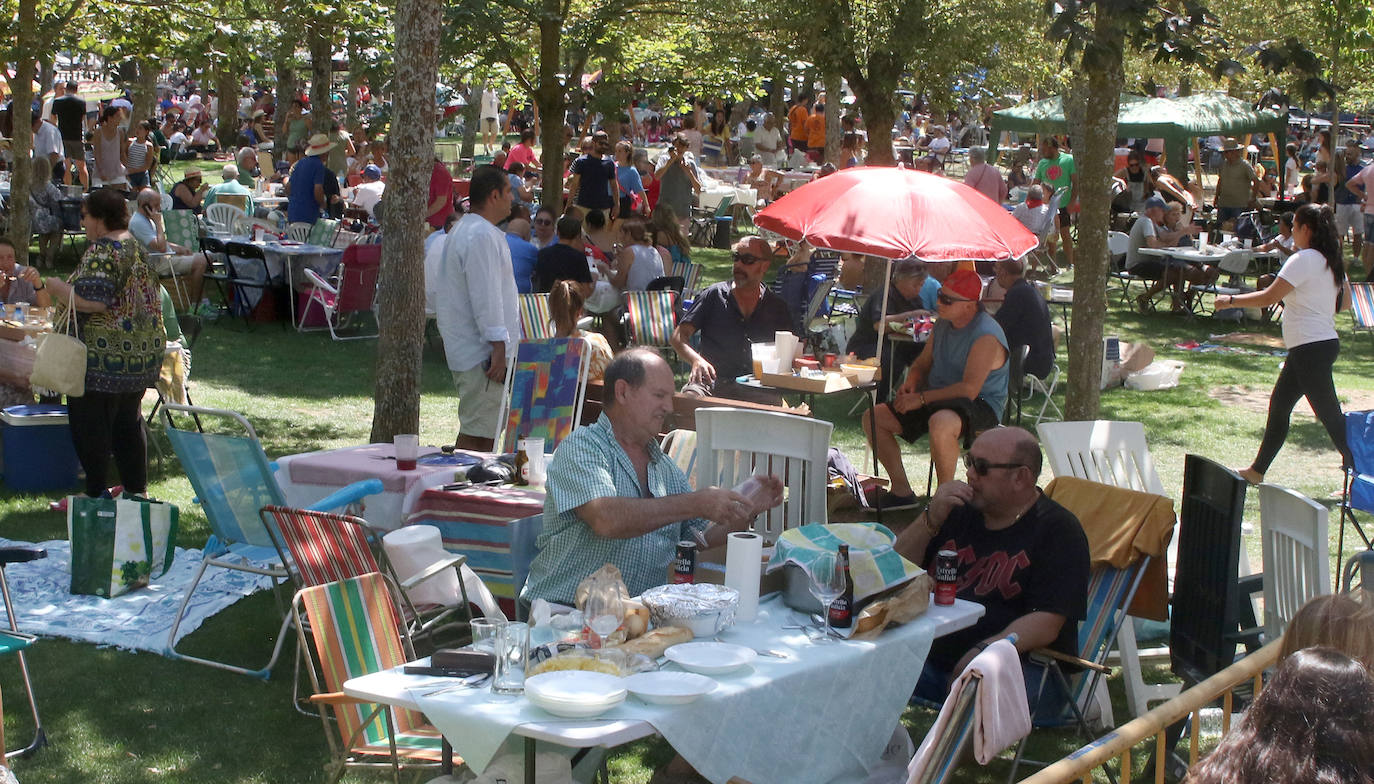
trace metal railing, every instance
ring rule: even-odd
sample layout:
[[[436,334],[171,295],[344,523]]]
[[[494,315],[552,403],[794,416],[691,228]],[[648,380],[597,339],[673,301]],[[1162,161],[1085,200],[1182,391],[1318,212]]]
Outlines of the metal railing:
[[[1235,689],[1246,682],[1252,683],[1254,694],[1258,694],[1263,685],[1262,673],[1277,662],[1281,639],[1272,642],[1170,700],[1090,743],[1020,782],[1020,784],[1060,784],[1079,781],[1091,784],[1094,769],[1115,759],[1119,762],[1119,782],[1130,784],[1132,750],[1138,743],[1154,737],[1154,782],[1164,784],[1166,769],[1166,728],[1192,715],[1188,762],[1190,768],[1199,761],[1200,712],[1218,699],[1222,700],[1222,736],[1230,731]]]

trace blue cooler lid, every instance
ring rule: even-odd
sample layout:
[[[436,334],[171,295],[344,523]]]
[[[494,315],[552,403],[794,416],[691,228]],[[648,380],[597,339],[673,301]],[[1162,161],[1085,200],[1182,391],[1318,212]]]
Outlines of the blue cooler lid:
[[[68,423],[68,414],[66,406],[58,404],[43,404],[33,405],[25,405],[11,406],[0,411],[0,421],[9,426],[27,426],[60,425]]]

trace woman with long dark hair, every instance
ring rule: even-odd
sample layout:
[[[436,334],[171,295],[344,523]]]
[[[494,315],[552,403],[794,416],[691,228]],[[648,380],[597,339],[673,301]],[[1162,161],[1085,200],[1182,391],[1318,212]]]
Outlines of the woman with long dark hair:
[[[584,314],[583,306],[584,300],[579,290],[579,284],[572,281],[562,280],[555,282],[550,293],[550,312],[555,331],[555,337],[566,338],[581,338],[587,341],[590,356],[588,381],[601,381],[606,368],[613,358],[613,353],[605,336],[599,333],[581,330],[577,323]]]
[[[1283,660],[1267,686],[1259,694],[1237,727],[1221,741],[1216,750],[1192,769],[1184,779],[1184,784],[1268,784],[1272,782],[1295,782],[1369,784],[1374,765],[1374,678],[1361,664],[1333,648],[1319,647],[1304,649]]]
[[[1282,332],[1288,355],[1271,394],[1268,416],[1261,445],[1251,466],[1238,472],[1250,483],[1259,484],[1287,437],[1292,409],[1300,398],[1305,396],[1348,467],[1352,462],[1346,439],[1344,419],[1332,380],[1332,368],[1339,353],[1339,340],[1334,324],[1335,314],[1349,305],[1349,290],[1333,213],[1326,205],[1307,204],[1294,213],[1293,238],[1297,251],[1287,259],[1273,282],[1264,290],[1246,294],[1216,296],[1216,309],[1235,307],[1268,307],[1282,301],[1284,305]]]

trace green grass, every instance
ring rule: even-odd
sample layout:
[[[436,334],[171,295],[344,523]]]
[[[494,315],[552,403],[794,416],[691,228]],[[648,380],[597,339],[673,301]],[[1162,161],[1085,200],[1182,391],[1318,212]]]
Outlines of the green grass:
[[[290,645],[271,682],[263,682],[145,653],[135,654],[54,640],[41,640],[29,658],[52,746],[15,766],[23,782],[200,782],[207,784],[322,781],[327,752],[319,721],[296,714],[290,707]],[[195,346],[192,394],[199,405],[240,410],[256,425],[270,457],[366,442],[370,428],[376,344],[370,341],[336,343],[319,333],[303,335],[268,324],[246,331],[237,323],[211,323]],[[1208,393],[1218,387],[1245,386],[1264,402],[1278,370],[1277,358],[1193,353],[1173,349],[1175,343],[1233,330],[1230,325],[1129,312],[1113,304],[1107,318],[1107,333],[1150,343],[1161,358],[1178,358],[1188,364],[1178,389],[1149,393],[1114,390],[1103,393],[1101,418],[1142,421],[1166,488],[1177,498],[1185,453],[1196,452],[1232,465],[1247,465],[1259,441],[1264,413],[1212,399]],[[188,652],[211,653],[247,664],[265,661],[277,625],[272,598],[261,593],[221,613],[182,643]],[[1300,407],[1290,439],[1268,477],[1334,507],[1328,495],[1340,487],[1338,461],[1319,425]],[[456,431],[456,399],[440,352],[425,348],[421,436],[428,443],[450,442]],[[0,489],[0,518],[5,538],[34,541],[66,538],[63,516],[46,510],[55,494],[31,497]],[[151,493],[181,506],[183,526],[178,545],[200,547],[209,531],[165,439],[157,438],[165,458],[151,457]],[[1344,397],[1368,408],[1374,383],[1365,369],[1372,350],[1368,338],[1350,339],[1348,317],[1340,318],[1346,351],[1338,364],[1337,385]],[[619,749],[610,762],[614,782],[642,782],[672,754],[664,742],[654,739]],[[865,455],[857,418],[847,413],[853,400],[819,401],[815,414],[836,423],[834,441],[857,463]],[[0,686],[7,698],[5,729],[12,746],[30,732],[15,667],[0,663]],[[727,251],[697,250],[711,281],[729,274]],[[1058,757],[1079,744],[1067,735],[1050,733],[1038,752],[1042,758]],[[918,741],[935,716],[930,711],[912,710],[903,718]],[[918,445],[907,450],[906,463],[913,477],[924,476],[929,455]],[[1005,778],[1006,768],[995,762],[979,778]],[[1252,492],[1248,520],[1259,522]],[[1127,715],[1117,686],[1117,716]],[[76,259],[69,251],[61,260],[68,270]],[[1244,328],[1277,334],[1276,326]],[[366,774],[350,774],[352,780],[370,780]],[[1251,554],[1259,567],[1257,540]]]

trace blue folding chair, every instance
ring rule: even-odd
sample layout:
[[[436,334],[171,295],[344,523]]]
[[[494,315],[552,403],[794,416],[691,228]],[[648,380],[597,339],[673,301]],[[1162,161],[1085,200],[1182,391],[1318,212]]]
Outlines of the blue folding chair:
[[[167,656],[267,679],[281,652],[291,618],[276,586],[290,577],[260,511],[267,505],[284,506],[286,501],[251,423],[241,415],[232,411],[168,404],[161,411],[167,436],[187,475],[213,532],[204,548],[202,563],[185,595],[169,634],[166,651]],[[175,649],[179,625],[206,570],[211,566],[273,577],[274,595],[283,620],[270,658],[264,667],[254,669],[184,654]],[[312,510],[325,511],[347,506],[366,496],[382,492],[381,480],[373,479],[353,483],[310,506]],[[175,427],[173,412],[197,418],[198,422],[218,420],[233,423],[233,432],[205,432]]]
[[[24,652],[37,639],[32,635],[23,633],[18,629],[5,570],[6,565],[47,558],[47,551],[36,547],[0,547],[0,594],[8,621],[8,631],[0,631],[0,656],[16,654],[34,725],[34,735],[32,741],[25,747],[9,750],[5,742],[3,730],[3,716],[0,714],[0,747],[6,759],[27,756],[47,744],[46,734],[41,722]]]
[[[1367,549],[1371,548],[1371,539],[1356,516],[1355,511],[1374,514],[1374,411],[1351,411],[1345,413],[1347,442],[1355,465],[1346,468],[1337,554],[1338,563],[1345,558],[1344,541],[1347,522],[1351,525]]]

